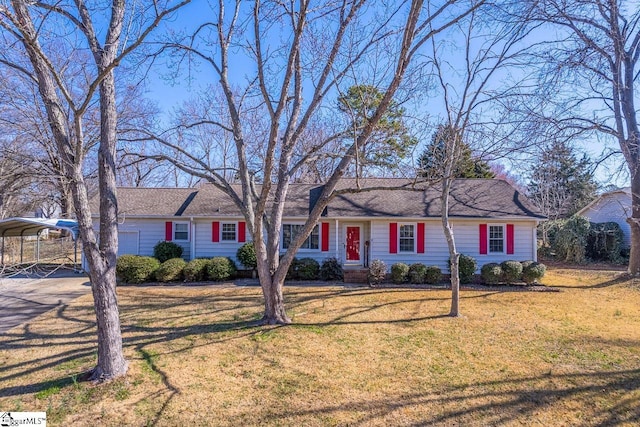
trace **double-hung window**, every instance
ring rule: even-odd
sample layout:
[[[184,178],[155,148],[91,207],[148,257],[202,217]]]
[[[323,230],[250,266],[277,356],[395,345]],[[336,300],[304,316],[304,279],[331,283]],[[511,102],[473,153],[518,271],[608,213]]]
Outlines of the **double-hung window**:
[[[173,229],[173,241],[189,241],[189,223],[183,222],[175,222]]]
[[[399,227],[399,252],[415,252],[415,224],[400,224]]]
[[[503,225],[489,225],[488,229],[489,235],[489,253],[504,253],[504,240],[505,234]]]
[[[302,224],[283,224],[283,236],[282,247],[287,250],[295,238],[298,233],[302,230],[303,226]],[[320,239],[319,236],[319,228],[317,224],[313,229],[311,233],[302,245],[300,249],[305,249],[318,250],[320,245],[319,244]]]
[[[226,242],[234,242],[237,240],[236,231],[236,223],[222,223],[221,226],[222,227],[221,234],[221,241]]]

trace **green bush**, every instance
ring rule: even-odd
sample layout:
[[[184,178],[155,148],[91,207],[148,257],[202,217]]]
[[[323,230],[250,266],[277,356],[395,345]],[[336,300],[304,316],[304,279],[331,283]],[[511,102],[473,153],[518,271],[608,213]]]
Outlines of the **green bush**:
[[[166,261],[161,264],[156,270],[154,274],[156,279],[161,282],[169,282],[182,280],[181,279],[183,275],[183,270],[187,263],[181,258],[174,258]]]
[[[509,260],[502,262],[500,266],[502,270],[503,275],[502,279],[505,283],[512,284],[521,280],[522,273],[523,269],[523,265],[518,261],[514,261]]]
[[[213,257],[209,262],[206,268],[207,278],[213,281],[222,281],[235,278],[236,273],[237,269],[234,262],[230,259],[226,257]]]
[[[288,268],[286,276],[286,280],[299,280],[298,271],[298,265],[300,261],[298,258],[294,258]]]
[[[503,271],[500,265],[496,263],[488,263],[483,265],[481,269],[481,278],[483,283],[488,284],[498,284],[502,279],[503,275]]]
[[[155,244],[153,252],[153,256],[157,259],[162,263],[170,259],[176,258],[180,258],[183,253],[183,248],[175,243],[166,241],[162,241]]]
[[[409,266],[408,274],[410,283],[415,284],[422,284],[426,283],[426,278],[427,268],[425,264],[419,263],[414,263]]]
[[[586,245],[586,254],[590,259],[600,261],[622,262],[623,258],[622,254],[623,250],[624,235],[619,225],[614,222],[606,222],[602,223],[590,223],[590,227]]]
[[[523,268],[522,275],[522,279],[525,283],[530,284],[534,283],[541,279],[544,275],[546,271],[546,267],[544,264],[533,262]]]
[[[477,269],[477,264],[476,260],[472,257],[464,254],[459,254],[459,273],[460,283],[464,284],[472,282],[474,278],[475,272]],[[451,269],[451,259],[449,259],[449,266]]]
[[[562,222],[552,242],[552,250],[555,254],[557,258],[563,261],[571,263],[583,263],[586,259],[586,251],[587,237],[589,233],[590,225],[589,221],[584,217],[575,215],[570,218]]]
[[[522,261],[521,264],[523,268],[523,270],[529,266],[530,265],[535,263],[536,262],[532,260],[528,260],[526,261]]]
[[[190,261],[184,266],[183,270],[183,274],[185,281],[190,282],[197,282],[205,280],[207,272],[207,267],[210,262],[209,259],[198,258]]]
[[[398,262],[400,263],[394,263],[391,267],[391,278],[394,283],[399,284],[407,282],[408,278],[409,268],[410,268],[407,264]]]
[[[257,259],[255,249],[253,242],[248,242],[243,245],[237,250],[236,257],[245,268],[253,270],[257,267]]]
[[[320,268],[320,276],[322,280],[329,281],[338,281],[344,279],[344,274],[343,269],[341,265],[335,257],[331,257],[324,260]]]
[[[386,272],[387,268],[385,263],[381,260],[377,259],[372,261],[369,268],[368,279],[370,285],[378,285],[384,281],[386,277]]]
[[[311,258],[302,258],[298,260],[296,267],[296,275],[299,280],[317,280],[319,276],[320,269],[320,265],[315,259]]]
[[[439,283],[442,279],[442,273],[440,268],[436,266],[429,266],[426,268],[425,281],[428,284],[435,284]]]
[[[152,280],[154,273],[160,265],[160,263],[156,258],[143,256],[131,255],[123,255],[117,259],[116,268],[116,274],[119,280],[125,283],[135,284],[142,283]]]

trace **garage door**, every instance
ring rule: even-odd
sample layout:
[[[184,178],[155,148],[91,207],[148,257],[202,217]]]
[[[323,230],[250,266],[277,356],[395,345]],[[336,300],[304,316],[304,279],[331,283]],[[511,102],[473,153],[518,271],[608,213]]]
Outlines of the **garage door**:
[[[139,255],[139,232],[119,232],[118,237],[119,241],[118,256],[125,254]]]

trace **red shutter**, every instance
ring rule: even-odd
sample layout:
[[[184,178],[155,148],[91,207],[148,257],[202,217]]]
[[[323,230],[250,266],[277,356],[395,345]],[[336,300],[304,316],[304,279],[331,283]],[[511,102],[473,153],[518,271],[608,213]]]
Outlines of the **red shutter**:
[[[514,225],[512,224],[508,224],[506,225],[507,245],[507,254],[514,254]]]
[[[398,224],[396,223],[390,223],[389,232],[389,253],[394,254],[398,253],[398,246],[397,248],[398,240]]]
[[[321,223],[321,251],[326,252],[330,251],[329,250],[329,223],[325,222]]]
[[[214,242],[215,243],[220,241],[220,226],[219,222],[215,221],[213,222],[212,223],[212,242]]]
[[[423,223],[418,223],[417,226],[417,253],[425,253],[425,224]]]
[[[246,222],[238,222],[238,242],[243,243],[246,241]]]
[[[173,223],[168,221],[165,224],[165,240],[168,241],[172,241],[173,235],[172,227]]]
[[[488,250],[488,241],[487,228],[487,224],[480,224],[479,227],[479,251],[480,255],[487,254]]]

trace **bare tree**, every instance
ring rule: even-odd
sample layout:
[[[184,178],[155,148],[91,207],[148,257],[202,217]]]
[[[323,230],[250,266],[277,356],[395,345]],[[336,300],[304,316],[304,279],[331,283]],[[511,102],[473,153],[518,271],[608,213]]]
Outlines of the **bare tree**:
[[[186,172],[205,179],[229,195],[244,215],[256,249],[259,276],[265,302],[264,324],[290,323],[284,306],[283,285],[287,270],[297,251],[311,232],[334,193],[336,186],[355,158],[364,154],[370,137],[389,108],[412,61],[431,37],[449,27],[481,5],[484,1],[425,1],[380,2],[374,7],[364,0],[348,0],[316,3],[305,0],[297,2],[216,2],[213,22],[202,23],[185,43],[173,43],[170,47],[199,59],[214,71],[222,92],[227,113],[214,124],[230,135],[234,143],[237,166],[232,170],[240,187],[239,192],[226,177],[224,166],[209,164],[205,155],[185,149],[167,133],[158,138],[177,155],[160,154],[157,158],[172,162]],[[308,145],[305,153],[299,149],[307,130],[316,117],[329,106],[335,109],[337,94],[358,83],[375,86],[381,94],[377,107],[372,111],[352,142],[339,157],[304,225],[281,258],[279,244],[284,205],[292,180],[303,165],[315,159],[326,144],[336,138],[335,132],[323,140]],[[377,48],[388,56],[384,64],[369,61]],[[257,118],[259,125],[248,128],[246,116]]]
[[[116,162],[117,122],[115,70],[120,62],[140,45],[148,34],[168,15],[188,1],[163,10],[157,3],[138,9],[127,9],[124,0],[115,0],[92,11],[83,0],[76,0],[73,4],[40,2],[36,3],[13,0],[0,3],[0,26],[4,31],[3,37],[14,42],[5,44],[4,49],[24,49],[16,52],[14,61],[3,60],[3,65],[28,75],[37,85],[66,178],[70,184],[85,258],[88,264],[96,314],[98,338],[98,361],[90,376],[93,381],[107,380],[126,374],[128,364],[123,355],[119,315],[115,286],[115,268],[118,243],[117,234]],[[88,141],[85,137],[86,119],[91,103],[99,102],[99,140],[97,162],[100,200],[100,236],[94,233],[86,183],[83,169]],[[67,77],[64,62],[50,54],[49,47],[59,41],[58,37],[68,42],[74,60],[90,59],[82,62],[86,84],[80,86],[71,84]],[[124,34],[123,29],[127,17],[137,17],[128,23],[138,33]],[[83,55],[87,48],[91,55]],[[126,46],[124,40],[130,40]]]
[[[595,132],[602,141],[615,141],[624,157],[630,176],[632,196],[632,213],[628,220],[631,230],[631,251],[628,272],[635,275],[640,274],[640,130],[638,123],[637,110],[640,51],[640,10],[636,2],[612,0],[543,0],[531,2],[536,19],[554,29],[547,34],[557,34],[557,39],[547,38],[548,43],[538,56],[546,65],[541,75],[540,92],[553,102],[540,114],[562,131],[572,130],[575,135],[582,136]]]
[[[490,118],[497,106],[521,92],[519,85],[509,81],[504,81],[502,75],[508,70],[518,69],[526,52],[532,46],[526,41],[534,28],[527,19],[514,20],[509,18],[508,8],[514,6],[510,1],[483,8],[482,13],[475,11],[444,35],[449,40],[459,40],[465,53],[462,59],[463,66],[453,70],[447,56],[443,53],[446,43],[439,43],[436,38],[432,38],[433,52],[432,63],[441,89],[440,97],[445,107],[446,117],[440,131],[442,135],[441,172],[438,177],[441,183],[442,226],[449,250],[452,296],[450,316],[460,317],[459,298],[459,254],[456,249],[455,238],[449,215],[449,199],[451,187],[468,144],[481,154],[487,153],[504,155],[506,147],[501,141],[492,140],[490,128],[502,125],[502,121]]]

